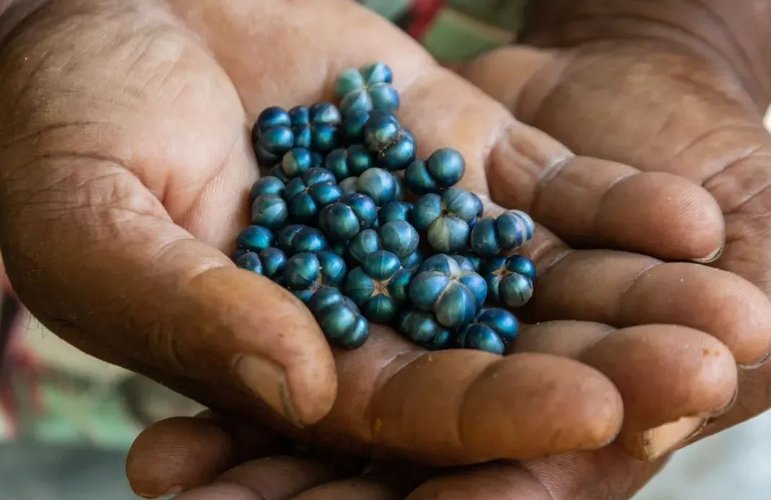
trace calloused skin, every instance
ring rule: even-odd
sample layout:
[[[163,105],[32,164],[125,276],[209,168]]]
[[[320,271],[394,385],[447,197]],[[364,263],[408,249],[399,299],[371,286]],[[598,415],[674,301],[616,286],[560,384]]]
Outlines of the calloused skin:
[[[645,170],[678,173],[704,185],[717,199],[726,217],[727,242],[723,256],[712,265],[740,274],[771,295],[771,269],[767,258],[771,245],[769,209],[771,138],[761,122],[769,100],[768,61],[762,57],[769,45],[766,27],[771,11],[769,4],[760,0],[738,3],[666,1],[654,3],[572,1],[544,0],[524,41],[544,48],[520,47],[503,49],[484,56],[464,68],[463,75],[512,110],[517,117],[549,133],[581,153],[627,162]],[[628,498],[657,471],[664,461],[645,463],[632,459],[613,446],[596,452],[569,453],[550,458],[464,469],[450,475],[431,478],[407,498],[484,498],[605,499]],[[728,413],[709,421],[695,441],[766,410],[771,402],[768,364],[756,370],[740,369],[738,401]],[[292,483],[297,491],[311,490],[297,498],[328,498],[354,483],[369,489],[376,482],[382,495],[370,498],[400,498],[404,495],[390,483],[343,473],[334,477]],[[265,476],[266,461],[256,460],[234,470],[214,484],[224,498],[252,498],[253,491],[267,491],[270,499],[275,485],[258,482]],[[146,432],[135,444],[134,459],[146,458],[175,463],[157,447],[158,455],[147,454],[146,442],[159,443],[158,429],[171,440],[196,443],[195,434],[209,425],[197,420],[164,422]],[[283,458],[301,468],[306,458]],[[535,349],[539,340],[526,334],[526,341]],[[350,477],[346,482],[334,482],[338,477]],[[200,489],[195,494],[217,490]]]
[[[658,260],[711,260],[724,245],[724,225],[720,209],[708,192],[694,183],[668,173],[644,173],[623,164],[577,156],[546,135],[517,121],[506,108],[437,64],[413,41],[373,14],[347,1],[183,1],[51,0],[24,18],[12,9],[0,29],[0,139],[0,243],[15,290],[31,311],[56,333],[88,353],[145,374],[220,411],[255,418],[303,440],[355,451],[400,456],[443,464],[532,457],[604,446],[621,434],[620,444],[634,453],[651,430],[684,417],[707,418],[727,411],[736,391],[737,364],[755,364],[767,356],[771,334],[771,309],[767,297],[749,282],[729,273],[691,263]],[[227,257],[236,231],[246,223],[246,192],[257,175],[247,130],[261,108],[329,98],[334,77],[340,69],[382,59],[393,67],[404,104],[399,116],[418,138],[421,156],[440,146],[454,146],[467,158],[466,187],[486,197],[491,214],[508,207],[524,209],[547,224],[524,250],[539,266],[539,296],[525,316],[536,323],[528,335],[547,338],[534,353],[518,352],[502,358],[479,352],[424,352],[385,328],[374,328],[371,341],[354,352],[330,351],[310,314],[293,297],[265,279],[234,268]],[[163,479],[140,474],[131,483],[140,494],[157,495],[169,488]],[[584,247],[632,250],[572,250],[565,242]]]

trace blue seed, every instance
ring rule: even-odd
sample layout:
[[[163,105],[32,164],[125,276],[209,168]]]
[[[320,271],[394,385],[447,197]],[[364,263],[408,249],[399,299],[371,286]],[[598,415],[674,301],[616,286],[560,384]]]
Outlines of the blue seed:
[[[274,234],[267,228],[257,225],[250,225],[241,231],[237,237],[237,246],[243,248],[257,252],[271,246],[274,240]]]
[[[358,177],[350,177],[340,181],[339,186],[343,195],[348,195],[356,192],[358,184]]]
[[[315,219],[319,209],[318,205],[310,194],[306,192],[302,192],[291,198],[287,206],[289,215],[291,216],[292,221],[307,224],[312,223]]]
[[[392,83],[392,72],[389,66],[380,62],[372,62],[364,65],[359,69],[359,71],[367,85],[382,83]]]
[[[292,180],[284,174],[283,170],[280,164],[272,167],[269,172],[270,176],[274,177],[278,179],[285,184]],[[266,163],[260,162],[261,165],[264,165]]]
[[[387,286],[389,293],[397,304],[401,304],[406,303],[409,297],[409,286],[411,282],[413,274],[413,271],[409,269],[404,268],[399,270],[392,276],[390,278]]]
[[[424,195],[418,199],[412,212],[412,221],[416,229],[420,231],[428,230],[432,223],[440,217],[443,211],[441,196],[432,193]]]
[[[292,250],[294,240],[296,237],[306,226],[294,224],[285,227],[280,230],[279,231],[276,239],[278,248],[285,252],[291,252]]]
[[[327,307],[322,311],[318,320],[323,331],[328,338],[333,341],[344,338],[356,324],[359,313],[355,310],[342,302],[338,302]]]
[[[465,170],[465,162],[461,154],[457,151],[451,148],[441,148],[432,153],[426,161],[426,167],[431,177],[440,188],[448,188],[459,182],[463,175]]]
[[[356,267],[349,272],[346,278],[343,289],[346,295],[352,299],[357,305],[361,305],[371,298],[375,294],[376,284],[374,280],[360,267]]]
[[[504,304],[510,307],[519,307],[527,303],[533,295],[533,282],[528,278],[522,275],[515,273],[502,277],[500,284],[500,298]]]
[[[359,89],[356,89],[349,92],[341,99],[340,105],[342,110],[346,113],[365,111],[371,111],[373,108],[373,102],[367,89],[363,88]]]
[[[277,195],[269,194],[257,196],[252,204],[251,213],[251,223],[264,226],[270,229],[277,229],[285,225],[288,218],[288,209],[285,201]]]
[[[474,322],[483,324],[495,331],[504,342],[510,342],[516,339],[519,331],[519,323],[514,314],[504,309],[498,308],[483,308],[478,315]]]
[[[259,130],[264,130],[268,128],[280,125],[284,126],[288,126],[291,124],[290,115],[282,107],[273,106],[265,109],[261,112],[256,121],[256,128]]]
[[[391,171],[401,170],[407,167],[410,163],[414,161],[416,154],[416,145],[414,137],[409,130],[402,129],[394,140],[386,147],[376,153],[376,160],[382,166]]]
[[[415,160],[405,169],[405,180],[409,189],[414,193],[419,194],[436,193],[440,191],[439,185],[432,177],[428,170],[424,160]]]
[[[284,174],[289,178],[300,176],[305,171],[311,168],[312,160],[310,151],[308,149],[296,147],[289,150],[283,157],[281,161],[281,168]]]
[[[342,283],[347,273],[347,267],[343,258],[333,252],[327,251],[320,251],[315,254],[321,266],[323,282],[326,286],[332,286],[336,287]]]
[[[434,271],[419,272],[413,279],[409,286],[409,298],[414,306],[419,309],[426,311],[433,311],[438,299],[450,283],[450,278],[442,273]]]
[[[390,277],[401,268],[401,263],[398,257],[394,254],[390,252],[382,250],[378,250],[365,256],[361,264],[365,272],[371,277],[376,280],[383,280]]]
[[[532,260],[524,256],[519,255],[515,255],[507,259],[505,266],[509,271],[523,275],[531,280],[535,280],[536,276],[536,266]]]
[[[288,113],[292,125],[297,126],[302,125],[306,125],[310,123],[310,109],[306,106],[297,106],[290,109]]]
[[[388,111],[396,111],[400,106],[400,97],[397,91],[389,83],[379,83],[369,86],[368,91],[371,103],[371,107],[374,109]]]
[[[328,244],[326,239],[321,231],[315,228],[309,227],[303,227],[294,237],[292,243],[292,253],[309,252],[319,252],[328,248]]]
[[[472,293],[478,305],[484,304],[488,293],[487,283],[485,279],[475,272],[471,271],[462,274],[458,281],[469,289]]]
[[[258,254],[262,262],[264,270],[264,274],[268,277],[272,279],[276,277],[282,273],[287,259],[283,251],[277,248],[270,247],[263,250]]]
[[[282,155],[293,147],[295,142],[295,137],[293,132],[290,127],[284,126],[274,126],[259,133],[258,143],[267,152],[278,155]]]
[[[393,298],[381,294],[373,297],[367,301],[365,303],[361,308],[365,317],[371,321],[382,324],[391,322],[398,312],[398,307]]]
[[[390,113],[381,111],[374,111],[370,113],[369,119],[364,129],[364,140],[371,152],[380,152],[392,144],[397,138],[401,130],[401,126],[397,118]]]
[[[323,208],[319,214],[319,227],[331,238],[337,240],[346,240],[351,238],[360,232],[360,223],[354,212],[349,206],[338,202],[329,205]]]
[[[478,306],[472,293],[467,287],[455,282],[450,282],[437,299],[434,309],[437,319],[441,324],[449,328],[456,328],[467,324],[473,319],[477,312]]]
[[[371,168],[358,177],[357,182],[357,191],[368,195],[376,204],[381,205],[394,199],[396,189],[394,177],[388,171],[378,168]]]
[[[483,204],[477,195],[468,191],[458,188],[453,187],[448,189],[442,196],[442,201],[444,206],[449,213],[453,214],[469,223],[473,222],[483,214]]]
[[[300,290],[308,288],[317,282],[320,276],[321,270],[321,264],[316,256],[309,252],[301,252],[289,258],[286,263],[283,275],[284,283],[289,289]]]
[[[353,326],[350,327],[345,335],[337,340],[337,345],[346,349],[354,349],[363,345],[369,337],[369,324],[363,316],[357,316]]]
[[[447,347],[450,343],[452,336],[450,331],[438,323],[432,314],[418,311],[407,311],[401,315],[398,326],[400,331],[416,343],[431,350],[442,349]]]
[[[252,201],[259,196],[269,194],[280,196],[283,196],[285,185],[280,179],[272,176],[265,176],[258,179],[252,186],[250,192],[250,200]]]
[[[237,267],[248,270],[252,271],[258,274],[263,274],[263,266],[258,254],[250,251],[247,251],[238,258],[236,262]]]
[[[446,254],[436,254],[426,259],[421,265],[420,268],[420,272],[429,271],[436,271],[452,277],[459,277],[462,270],[458,261]]]
[[[340,98],[355,90],[363,88],[366,84],[364,78],[359,70],[355,68],[350,68],[341,72],[338,76],[336,81],[335,90],[336,95]]]
[[[381,225],[394,221],[405,221],[409,222],[413,206],[411,203],[402,201],[395,200],[386,203],[381,207],[378,213],[378,219]]]
[[[330,306],[341,302],[343,298],[342,293],[336,288],[324,287],[315,292],[311,300],[308,302],[308,307],[317,319],[319,315]]]
[[[467,246],[469,234],[469,224],[460,218],[452,216],[444,216],[435,220],[428,229],[427,238],[428,243],[435,249],[441,252],[448,253],[456,252],[465,249]]]
[[[338,108],[333,104],[329,102],[319,102],[312,105],[310,109],[310,123],[317,125],[338,125],[341,121],[341,114]]]
[[[505,350],[505,345],[500,337],[490,328],[481,324],[471,324],[465,331],[465,347],[502,355]]]
[[[364,138],[364,129],[370,115],[369,111],[358,110],[346,112],[341,127],[341,133],[343,141],[347,144],[355,144],[363,142]]]
[[[479,255],[485,257],[489,257],[497,255],[501,252],[501,246],[498,239],[498,235],[496,229],[496,221],[493,219],[480,219],[471,232],[470,239],[470,247]]]
[[[356,215],[359,221],[361,228],[369,228],[375,223],[378,213],[378,207],[372,198],[362,193],[351,193],[340,198],[340,202],[350,207]]]
[[[404,221],[393,221],[385,224],[379,229],[379,233],[382,243],[383,248],[395,254],[400,259],[405,258],[417,250],[419,242],[419,235],[412,225]]]
[[[417,249],[416,251],[405,257],[401,259],[402,265],[405,269],[409,269],[414,270],[418,268],[421,264],[423,260],[421,252]]]
[[[352,259],[358,262],[362,262],[366,256],[381,249],[381,242],[380,237],[376,231],[372,229],[365,229],[355,236],[351,241],[348,247],[348,253]]]

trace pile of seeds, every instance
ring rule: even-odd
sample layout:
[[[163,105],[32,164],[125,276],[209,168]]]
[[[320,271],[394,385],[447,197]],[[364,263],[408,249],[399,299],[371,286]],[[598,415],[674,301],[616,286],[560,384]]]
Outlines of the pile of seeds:
[[[348,69],[338,76],[336,88],[339,106],[326,102],[289,109],[269,107],[260,114],[252,130],[254,150],[261,167],[269,171],[251,187],[251,224],[237,236],[236,265],[265,276],[287,288],[308,305],[330,342],[347,349],[361,346],[369,336],[369,322],[389,324],[416,343],[429,349],[470,348],[501,354],[518,333],[519,323],[509,310],[494,306],[521,307],[531,298],[536,271],[532,260],[520,255],[504,256],[532,238],[535,224],[527,214],[513,209],[495,218],[484,218],[483,204],[476,194],[456,187],[466,168],[462,154],[451,148],[441,148],[424,159],[416,159],[416,141],[411,132],[402,126],[396,114],[401,102],[393,86],[391,69],[382,63],[370,63],[358,69]]]

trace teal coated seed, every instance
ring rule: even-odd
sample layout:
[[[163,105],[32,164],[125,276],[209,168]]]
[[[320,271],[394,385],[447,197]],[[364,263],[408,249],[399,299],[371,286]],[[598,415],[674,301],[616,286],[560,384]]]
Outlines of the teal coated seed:
[[[506,309],[496,308],[482,308],[473,322],[482,324],[490,328],[506,343],[514,341],[518,335],[519,331],[519,323],[515,315]]]
[[[365,229],[373,226],[377,220],[378,211],[378,207],[374,200],[365,194],[359,193],[350,193],[341,197],[339,201],[344,204],[350,207],[356,215],[359,221],[361,228]]]
[[[383,248],[395,254],[400,259],[404,259],[417,250],[419,242],[419,235],[412,225],[405,221],[388,222],[381,226],[378,231]]]
[[[502,355],[505,350],[505,344],[498,334],[490,328],[482,324],[475,323],[468,326],[465,330],[462,335],[464,343],[463,347],[492,353]]]
[[[272,176],[265,176],[258,179],[252,186],[250,192],[250,201],[252,201],[259,196],[268,194],[280,196],[283,196],[285,185],[280,179]]]
[[[250,225],[241,231],[237,237],[236,243],[239,248],[242,248],[257,252],[271,246],[274,240],[274,235],[272,231],[265,227],[257,225]]]
[[[270,229],[277,229],[285,225],[288,218],[288,209],[286,203],[280,196],[272,194],[263,194],[254,199],[251,209],[251,223],[264,226]]]
[[[398,330],[417,344],[431,350],[445,349],[450,346],[453,337],[451,331],[438,323],[432,314],[420,311],[410,310],[406,310],[400,314],[397,326]]]
[[[262,262],[260,258],[257,253],[250,251],[245,251],[236,261],[237,267],[248,270],[254,272],[258,274],[263,274],[263,267]]]
[[[379,110],[394,111],[399,108],[400,101],[398,93],[391,85],[391,71],[384,63],[372,63],[356,69],[352,68],[341,72],[337,79],[335,87],[336,94],[341,100],[340,108],[345,112]]]
[[[339,181],[351,177],[358,176],[368,169],[375,165],[371,154],[366,147],[360,144],[356,144],[345,148],[339,148],[332,151],[328,154],[325,160],[325,167],[331,171]]]
[[[323,207],[339,200],[342,195],[342,191],[336,183],[335,176],[328,170],[317,166],[304,172],[301,177],[294,179],[287,184],[285,191],[285,197],[288,201],[288,209],[289,215],[294,222],[311,223],[316,220],[317,215]]]
[[[302,225],[289,225],[279,231],[277,239],[277,246],[288,255],[292,255],[302,252],[317,252],[328,248],[327,240],[321,231],[315,228]]]
[[[465,161],[459,152],[450,148],[443,148],[436,151],[424,161],[416,160],[409,165],[405,173],[405,178],[409,189],[417,194],[434,193],[442,191],[453,186],[459,182],[465,172]]]
[[[333,240],[347,240],[357,235],[360,231],[360,222],[352,208],[340,202],[336,202],[323,208],[319,214],[319,226],[326,235]]]
[[[348,195],[357,192],[358,186],[358,177],[350,177],[341,181],[338,185],[343,195]]]
[[[371,168],[358,177],[356,183],[356,190],[370,197],[376,204],[381,205],[387,202],[395,199],[396,189],[396,184],[394,178],[388,171],[378,168]]]
[[[529,301],[533,293],[533,282],[536,276],[535,266],[531,259],[519,255],[508,257],[493,257],[484,261],[480,267],[480,271],[487,281],[490,299],[495,303],[502,303],[510,307],[520,307]]]
[[[345,114],[341,128],[342,139],[345,144],[352,145],[364,143],[364,128],[369,119],[370,113],[367,111],[353,111]]]
[[[373,111],[364,129],[364,139],[369,149],[375,156],[376,162],[383,167],[392,171],[404,169],[415,159],[416,145],[414,137],[409,130],[403,129],[398,120],[393,114],[380,111]]]
[[[416,203],[412,213],[412,220],[418,230],[427,230],[427,241],[432,247],[440,252],[451,253],[465,249],[468,244],[469,234],[477,219],[483,212],[483,206],[480,199],[474,194],[455,187],[447,189],[441,196],[434,193],[423,195]]]
[[[310,151],[305,148],[296,147],[291,149],[282,157],[280,165],[283,174],[289,179],[297,177],[307,170],[311,168],[313,160]]]
[[[372,321],[383,323],[387,323],[394,319],[399,307],[407,298],[407,287],[411,276],[411,272],[402,268],[398,257],[387,251],[378,250],[366,256],[363,261],[361,266],[351,270],[346,279],[344,287],[345,294],[353,300],[361,309],[365,317]]]
[[[402,259],[402,266],[407,269],[417,269],[421,264],[423,260],[422,254],[418,249],[416,251]]]
[[[440,296],[447,287],[451,281],[449,277],[441,272],[433,271],[424,271],[417,274],[413,279],[409,287],[409,297],[415,307],[425,311],[433,311],[434,307]]]
[[[413,209],[412,203],[395,200],[386,203],[378,210],[378,219],[381,226],[389,222],[396,221],[405,221],[410,222],[411,213]]]
[[[270,176],[278,179],[285,184],[292,180],[287,176],[285,175],[282,168],[280,164],[273,166],[269,171]]]
[[[259,256],[262,263],[265,276],[272,279],[278,278],[282,273],[287,259],[285,254],[281,249],[270,247],[260,251]]]
[[[379,234],[376,230],[370,229],[365,229],[352,238],[348,246],[348,255],[353,261],[361,263],[367,255],[381,249],[382,247]]]
[[[283,275],[284,286],[292,290],[302,290],[307,289],[316,284],[320,277],[321,273],[321,265],[318,258],[313,253],[307,252],[301,252],[289,258],[286,263]]]
[[[481,219],[471,232],[470,244],[475,253],[483,257],[490,257],[513,250],[522,245],[534,237],[535,225],[531,218],[525,213],[517,210],[512,210],[502,214],[495,219]]]

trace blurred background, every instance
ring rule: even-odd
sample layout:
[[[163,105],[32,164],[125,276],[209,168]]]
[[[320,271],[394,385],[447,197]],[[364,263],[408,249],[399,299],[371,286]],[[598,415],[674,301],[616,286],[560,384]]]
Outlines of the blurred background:
[[[46,330],[34,320],[26,316],[19,319],[13,341],[7,348],[5,369],[0,374],[0,500],[132,500],[138,498],[131,493],[124,476],[124,461],[126,452],[136,434],[149,423],[170,415],[192,415],[201,410],[200,406],[150,381],[82,354]],[[636,496],[634,500],[759,500],[769,498],[771,490],[771,443],[766,437],[771,435],[771,411],[742,425],[700,442],[676,454],[667,468]]]

